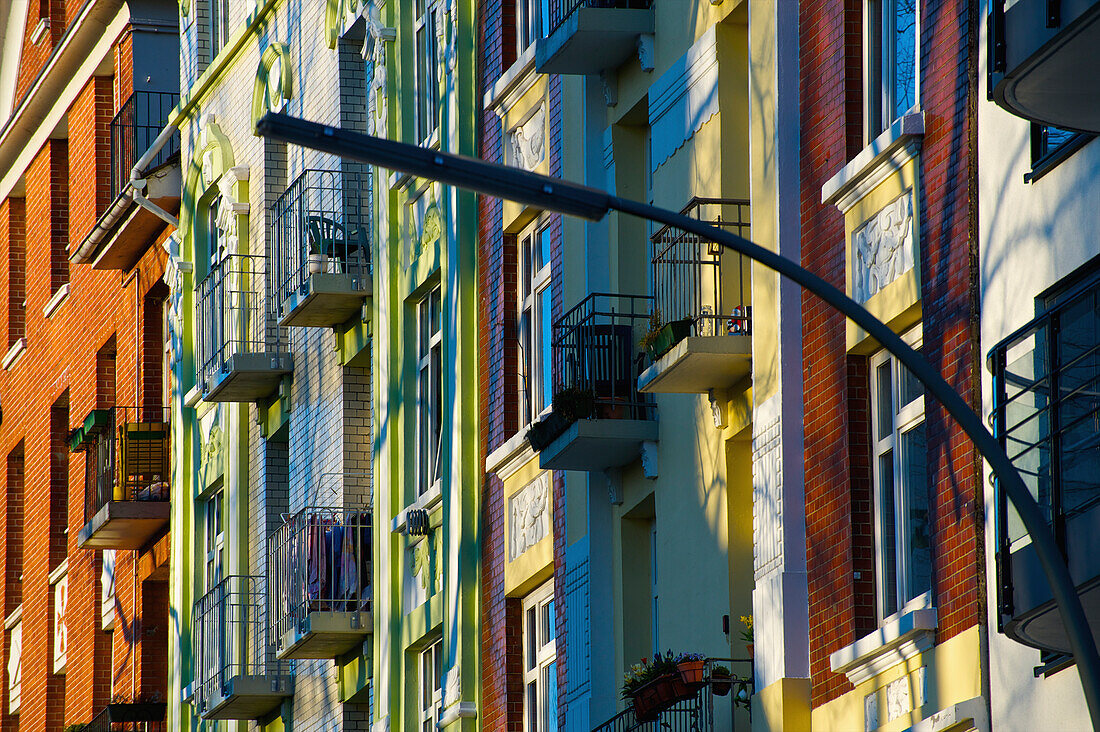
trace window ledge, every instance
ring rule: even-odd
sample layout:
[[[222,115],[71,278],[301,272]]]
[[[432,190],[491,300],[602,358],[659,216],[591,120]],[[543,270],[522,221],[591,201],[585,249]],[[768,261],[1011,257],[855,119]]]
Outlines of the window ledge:
[[[525,426],[487,456],[485,460],[485,472],[493,473],[501,480],[506,480],[537,455],[531,448],[527,438],[529,427]]]
[[[25,337],[17,340],[10,348],[4,356],[0,364],[4,370],[8,370],[26,349],[27,341]]]
[[[43,309],[43,316],[48,319],[56,311],[69,295],[70,289],[70,283],[65,283],[54,293]]]
[[[411,504],[402,509],[391,521],[391,531],[395,533],[404,533],[407,525],[407,516],[410,511],[421,509],[431,512],[442,500],[441,481],[437,481],[433,487]]]
[[[933,607],[926,607],[898,614],[886,622],[877,630],[830,655],[830,667],[833,672],[846,674],[852,684],[857,685],[900,663],[916,656],[932,647],[938,623],[937,610]]]
[[[32,45],[37,45],[41,39],[45,36],[51,25],[51,20],[47,17],[42,17],[38,22],[35,27],[30,39]]]
[[[21,618],[23,610],[23,606],[21,603],[10,615],[5,618],[4,625],[5,630],[10,630],[21,621]]]
[[[506,110],[515,104],[529,89],[534,82],[535,52],[536,43],[532,43],[494,83],[484,94],[483,101],[484,108],[493,110],[500,114],[500,109]]]
[[[834,204],[843,212],[865,196],[909,158],[914,156],[925,133],[925,121],[923,112],[915,111],[903,115],[858,154],[821,187],[821,203]]]

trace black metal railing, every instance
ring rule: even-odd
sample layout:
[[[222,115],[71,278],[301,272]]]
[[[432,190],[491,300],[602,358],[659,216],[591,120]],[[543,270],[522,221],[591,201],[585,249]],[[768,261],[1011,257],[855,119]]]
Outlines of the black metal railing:
[[[694,234],[666,225],[653,235],[652,278],[656,308],[664,323],[690,319],[696,336],[751,335],[751,263],[748,258]],[[681,213],[746,238],[750,236],[750,209],[748,200],[709,198],[693,198]]]
[[[1096,507],[1100,500],[1096,477],[1100,474],[1100,282],[1096,282],[1053,306],[1037,318],[992,348],[988,358],[993,377],[993,406],[990,418],[995,434],[1047,518],[1063,551],[1067,552],[1066,521]],[[1026,531],[1002,491],[997,491],[998,555],[1002,611],[1011,614],[1011,553],[1013,544],[1025,538]]]
[[[549,35],[556,31],[571,15],[581,8],[607,8],[640,9],[649,8],[652,4],[652,0],[550,0],[550,28]]]
[[[92,434],[87,435],[74,449],[85,452],[85,523],[110,501],[170,501],[169,478],[170,468],[169,413],[168,409],[146,407],[138,408],[118,406],[96,412]]]
[[[205,395],[213,385],[219,375],[228,372],[231,358],[240,354],[262,354],[274,351],[286,351],[286,334],[277,327],[265,308],[265,257],[257,255],[230,254],[212,265],[209,272],[197,287],[196,327],[200,388]]]
[[[706,660],[704,668],[704,683],[693,696],[679,701],[652,720],[640,721],[629,703],[626,709],[593,729],[593,732],[712,732],[719,729],[735,730],[739,728],[751,729],[751,713],[750,700],[755,691],[751,660],[711,658]],[[723,666],[732,671],[729,677],[715,675],[715,669]],[[720,706],[724,703],[729,706],[728,712]],[[742,673],[732,673],[738,667]]]
[[[276,639],[282,638],[306,619],[311,612],[370,612],[372,608],[371,575],[371,512],[369,508],[308,507],[290,517],[269,539],[269,565],[271,589],[272,621]]]
[[[116,198],[130,178],[131,171],[135,163],[149,148],[167,124],[172,109],[178,104],[179,94],[175,92],[134,91],[110,122],[111,156],[112,165],[111,180],[111,199]],[[174,155],[179,155],[180,139],[177,131],[148,165],[150,169],[165,163]]]
[[[138,702],[112,702],[102,709],[90,722],[80,725],[73,725],[65,729],[74,732],[167,732],[166,715],[166,702]]]
[[[340,274],[366,279],[370,278],[370,208],[372,177],[370,173],[309,169],[298,176],[272,205],[271,228],[272,256],[272,277],[276,306],[281,305],[296,291],[305,287],[310,275],[319,273]]]
[[[564,392],[580,392],[591,396],[593,405],[592,417],[646,419],[653,416],[654,404],[637,391],[637,381],[642,361],[639,340],[646,331],[653,305],[653,298],[648,296],[595,293],[588,296],[554,323],[552,330],[553,369],[555,399]]]
[[[286,665],[277,660],[268,639],[264,614],[265,596],[262,578],[254,576],[233,575],[225,578],[196,602],[192,619],[195,703],[200,714],[210,711],[212,700],[227,696],[230,682],[235,677],[284,675]]]

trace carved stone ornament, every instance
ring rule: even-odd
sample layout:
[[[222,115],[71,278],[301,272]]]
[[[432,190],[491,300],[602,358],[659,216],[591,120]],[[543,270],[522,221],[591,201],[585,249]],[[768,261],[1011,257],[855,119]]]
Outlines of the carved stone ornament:
[[[167,259],[164,279],[170,290],[168,301],[168,359],[170,364],[173,368],[179,365],[183,350],[183,304],[184,285],[183,272],[179,265],[179,258],[170,250]],[[178,235],[174,231],[166,243],[173,242],[175,251],[179,250],[178,239],[172,240]]]
[[[396,29],[383,26],[381,21],[380,10],[376,2],[371,1],[365,7],[363,13],[366,23],[366,30],[362,52],[363,59],[369,59],[371,71],[368,105],[368,131],[374,136],[386,137],[387,120],[386,115],[387,110],[386,91],[387,79],[386,56],[386,42],[392,42],[396,36]]]
[[[442,217],[438,205],[435,201],[433,195],[433,199],[425,212],[423,226],[419,243],[419,251],[423,251],[427,247],[433,245],[440,240],[443,230],[443,226]]]
[[[550,533],[550,495],[548,473],[542,473],[534,480],[510,498],[510,525],[509,562],[513,560],[535,545]]]
[[[448,71],[453,72],[456,66],[458,53],[457,47],[458,43],[458,4],[457,0],[449,0],[448,5],[447,16],[449,20],[450,32],[450,41],[448,45],[446,58]]]
[[[852,297],[858,302],[863,303],[914,266],[913,237],[913,199],[911,190],[890,203],[874,215],[858,230],[853,234],[853,255]]]
[[[544,157],[545,145],[545,128],[546,110],[545,105],[541,105],[537,110],[526,122],[512,130],[509,136],[513,159],[513,164],[528,170],[534,170]]]
[[[446,678],[443,691],[442,707],[445,709],[461,701],[461,673],[459,664],[456,664],[446,672]]]

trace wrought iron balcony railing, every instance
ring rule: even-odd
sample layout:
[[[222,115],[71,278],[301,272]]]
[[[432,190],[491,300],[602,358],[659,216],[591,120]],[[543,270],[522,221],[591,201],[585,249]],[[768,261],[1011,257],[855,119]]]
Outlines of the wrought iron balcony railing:
[[[166,125],[172,109],[178,104],[179,94],[175,92],[134,91],[109,124],[110,133],[112,170],[111,175],[111,199],[116,198],[130,178],[133,165],[145,153]],[[166,162],[174,155],[179,155],[180,139],[177,132],[158,153],[149,167],[153,168]]]
[[[649,8],[652,4],[652,0],[550,0],[550,31],[547,35],[552,34],[576,12],[581,8],[608,8],[641,9]]]
[[[265,257],[256,255],[231,254],[212,265],[209,272],[199,285],[197,294],[196,323],[200,388],[205,396],[231,368],[235,356],[286,353],[286,334],[276,325],[265,308]]]
[[[696,336],[751,335],[751,263],[747,258],[691,233],[665,226],[653,235],[652,279],[655,296],[655,306],[664,323],[690,319]],[[750,233],[750,210],[748,200],[710,198],[694,198],[680,213],[748,238]]]
[[[553,369],[556,395],[575,390],[591,395],[594,406],[592,416],[637,419],[648,419],[653,417],[654,404],[637,391],[637,380],[642,360],[639,340],[646,330],[653,306],[653,297],[647,296],[595,293],[588,296],[554,323],[552,331]]]
[[[320,274],[342,275],[366,283],[371,275],[370,248],[370,202],[372,177],[370,173],[309,169],[298,176],[272,206],[271,227],[272,257],[271,266],[276,308],[281,308],[296,294],[307,291],[311,275]]]
[[[170,500],[169,481],[169,410],[162,408],[140,408],[117,406],[109,409],[93,410],[82,426],[72,433],[71,448],[84,452],[86,460],[85,522],[90,521],[108,502],[115,501],[165,502]]]
[[[233,575],[222,580],[195,603],[192,621],[194,665],[194,702],[199,713],[205,718],[218,718],[217,709],[238,692],[243,680],[269,679],[261,686],[274,692],[280,676],[286,675],[286,665],[275,658],[266,632],[265,611],[265,597],[261,578],[255,576]],[[242,716],[223,716],[219,718],[254,718],[247,713]]]
[[[294,645],[316,645],[317,649],[301,651],[320,654],[301,657],[330,657],[331,648],[343,645],[345,650],[355,644],[357,635],[371,632],[372,588],[371,513],[370,508],[310,507],[288,517],[286,521],[272,536],[269,542],[269,563],[272,611],[271,623],[279,650],[289,652]],[[364,617],[358,621],[341,624],[329,623],[322,629],[311,622],[313,613],[340,613]],[[307,638],[310,634],[325,637]]]
[[[105,707],[88,723],[81,725],[73,725],[65,729],[75,732],[167,732],[166,713],[167,704],[163,702],[140,702],[112,702]]]

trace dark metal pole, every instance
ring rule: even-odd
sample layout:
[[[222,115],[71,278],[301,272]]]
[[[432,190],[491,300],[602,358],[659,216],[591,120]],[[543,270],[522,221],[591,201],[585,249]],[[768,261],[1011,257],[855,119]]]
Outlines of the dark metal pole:
[[[334,128],[279,114],[268,114],[257,123],[257,131],[263,135],[492,196],[531,203],[541,208],[598,220],[610,209],[680,228],[740,253],[800,285],[857,324],[901,362],[947,410],[989,464],[1000,485],[1013,504],[1031,538],[1065,625],[1094,729],[1100,729],[1100,656],[1075,586],[1053,536],[1035,500],[1001,446],[959,394],[923,358],[886,325],[836,287],[787,258],[742,237],[681,214],[598,190],[507,166]]]

